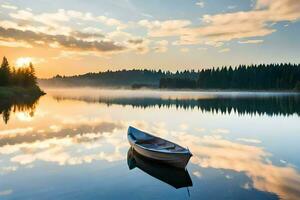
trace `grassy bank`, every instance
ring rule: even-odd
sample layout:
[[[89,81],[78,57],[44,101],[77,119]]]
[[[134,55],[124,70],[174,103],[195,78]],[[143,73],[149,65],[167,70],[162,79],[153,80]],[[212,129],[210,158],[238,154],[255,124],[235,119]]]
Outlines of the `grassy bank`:
[[[5,100],[9,100],[19,98],[34,98],[39,97],[45,94],[38,86],[26,87],[21,87],[11,86],[9,87],[0,87],[0,100],[7,99]]]

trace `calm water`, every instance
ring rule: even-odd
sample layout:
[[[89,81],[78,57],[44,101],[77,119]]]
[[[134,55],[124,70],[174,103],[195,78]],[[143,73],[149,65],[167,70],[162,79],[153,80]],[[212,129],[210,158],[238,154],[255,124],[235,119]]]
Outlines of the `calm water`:
[[[187,92],[104,90],[82,89],[56,90],[52,89],[36,102],[8,102],[0,103],[1,120],[0,127],[0,199],[36,199],[40,200],[51,199],[190,199],[282,199],[290,200],[300,199],[300,99],[296,94],[253,93]],[[194,155],[188,165],[187,172],[160,167],[147,161],[131,155],[126,136],[126,132],[129,125],[148,131],[189,148]]]

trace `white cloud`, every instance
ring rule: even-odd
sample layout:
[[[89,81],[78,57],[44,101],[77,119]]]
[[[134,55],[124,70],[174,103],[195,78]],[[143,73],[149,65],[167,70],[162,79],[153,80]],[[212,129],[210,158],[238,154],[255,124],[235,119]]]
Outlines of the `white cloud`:
[[[205,4],[203,0],[202,2],[201,0],[195,3],[197,4],[194,4],[200,7],[203,8]]]
[[[254,9],[249,11],[244,11],[225,13],[210,15],[204,15],[202,18],[203,25],[190,27],[191,22],[183,19],[178,20],[154,21],[143,20],[138,23],[148,29],[148,35],[152,37],[165,37],[176,36],[180,39],[174,43],[175,45],[210,44],[215,44],[227,42],[236,39],[241,39],[255,37],[262,37],[273,33],[277,30],[268,24],[275,23],[284,21],[288,21],[292,22],[300,19],[300,0],[258,0]]]
[[[261,143],[261,141],[256,139],[244,138],[239,138],[236,140],[248,143],[252,143],[257,144]]]
[[[32,48],[33,46],[25,42],[20,41],[6,40],[2,40],[0,37],[0,46],[11,47],[15,47],[28,48]]]
[[[1,136],[2,135],[10,135],[12,136],[18,134],[23,134],[33,131],[33,128],[32,127],[28,127],[26,128],[19,128],[13,129],[1,130],[0,133],[0,138]]]
[[[237,43],[244,44],[256,44],[261,43],[264,41],[262,40],[243,40],[245,41],[240,41]]]
[[[234,9],[238,6],[234,5],[230,5],[226,7],[231,10],[232,9]]]
[[[196,171],[192,173],[194,174],[192,175],[194,175],[198,178],[200,179],[200,177],[201,179],[203,175],[202,175],[200,171]]]
[[[183,32],[182,30],[187,26],[191,24],[192,23],[188,20],[175,20],[157,21],[159,20],[154,21],[142,20],[138,22],[139,25],[147,28],[148,30],[148,35],[151,37],[165,37],[177,35],[177,36],[182,34]]]
[[[7,4],[2,4],[1,7],[7,9],[11,10],[15,10],[19,8],[18,7],[13,5]]]
[[[9,195],[13,193],[13,190],[11,189],[6,190],[0,191],[0,196],[5,196]]]

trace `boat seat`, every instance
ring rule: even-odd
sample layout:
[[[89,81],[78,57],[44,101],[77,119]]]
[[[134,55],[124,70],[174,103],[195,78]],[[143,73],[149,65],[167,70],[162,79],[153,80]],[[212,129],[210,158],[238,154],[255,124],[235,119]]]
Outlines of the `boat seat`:
[[[153,144],[153,140],[151,139],[147,139],[145,140],[138,140],[137,139],[136,144]]]
[[[160,145],[156,148],[160,150],[165,149],[165,150],[174,149],[176,146],[173,144],[168,144],[164,145]]]

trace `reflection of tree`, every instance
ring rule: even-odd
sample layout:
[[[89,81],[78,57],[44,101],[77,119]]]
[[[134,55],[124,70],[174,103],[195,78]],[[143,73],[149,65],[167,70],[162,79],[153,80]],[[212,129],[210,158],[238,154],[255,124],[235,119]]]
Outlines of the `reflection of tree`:
[[[9,120],[11,112],[25,112],[29,113],[30,116],[33,116],[38,102],[39,97],[29,97],[25,98],[10,100],[0,100],[0,115],[2,115],[3,121],[7,124]]]
[[[127,105],[131,105],[132,107],[145,108],[153,107],[164,108],[168,108],[175,107],[178,109],[197,109],[202,111],[218,113],[225,114],[236,113],[244,115],[245,114],[255,115],[256,114],[261,115],[265,114],[270,115],[290,115],[295,114],[300,115],[300,96],[294,95],[290,96],[278,96],[256,97],[240,97],[236,98],[230,97],[208,98],[202,99],[174,99],[152,98],[103,98],[81,97],[66,97],[58,96],[54,97],[58,100],[70,99],[84,101],[93,103],[97,102],[100,103],[104,103],[108,106],[113,104],[126,106]]]

